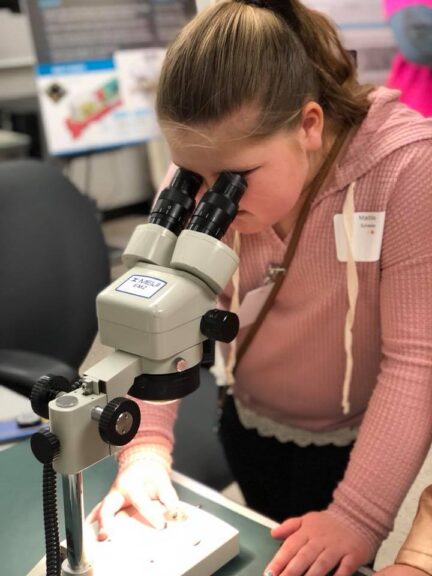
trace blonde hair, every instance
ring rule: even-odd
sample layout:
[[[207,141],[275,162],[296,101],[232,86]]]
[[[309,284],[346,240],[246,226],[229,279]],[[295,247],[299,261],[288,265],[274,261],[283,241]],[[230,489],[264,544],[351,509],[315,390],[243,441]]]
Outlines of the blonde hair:
[[[157,114],[160,122],[171,122],[182,125],[200,125],[219,122],[245,105],[252,105],[258,114],[249,130],[257,137],[269,136],[284,127],[291,128],[300,120],[300,112],[306,101],[315,101],[322,106],[325,116],[341,127],[359,124],[365,116],[369,107],[367,95],[373,87],[359,85],[353,58],[343,47],[333,26],[325,16],[304,6],[297,0],[266,0],[264,6],[235,0],[220,2],[199,13],[179,34],[169,47],[161,72],[156,103]]]

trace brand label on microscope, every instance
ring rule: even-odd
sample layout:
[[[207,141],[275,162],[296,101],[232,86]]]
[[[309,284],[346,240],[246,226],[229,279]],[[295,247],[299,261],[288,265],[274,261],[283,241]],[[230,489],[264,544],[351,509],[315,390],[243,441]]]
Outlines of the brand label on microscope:
[[[132,275],[115,289],[117,291],[142,297],[148,299],[152,297],[167,284],[166,282],[154,277],[143,275]]]

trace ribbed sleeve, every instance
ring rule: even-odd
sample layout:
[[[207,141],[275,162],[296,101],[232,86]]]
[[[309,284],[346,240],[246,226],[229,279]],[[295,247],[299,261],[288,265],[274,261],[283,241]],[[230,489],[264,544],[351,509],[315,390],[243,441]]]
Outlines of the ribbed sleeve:
[[[118,453],[117,458],[120,468],[126,467],[135,461],[147,458],[158,458],[169,470],[172,463],[172,452],[174,440],[173,435],[173,430],[178,408],[178,401],[173,403],[160,405],[147,403],[139,400],[134,399],[140,407],[141,419],[140,429],[134,439],[121,450]]]
[[[430,173],[432,162],[432,140],[411,145],[408,149],[394,154],[392,160],[387,162],[387,171],[400,170],[400,161],[405,163],[404,169],[400,174],[386,212],[386,230],[382,249],[380,295],[382,354],[377,384],[371,398],[345,477],[336,490],[330,511],[348,521],[367,537],[376,547],[392,527],[394,516],[423,461],[432,440],[432,188]]]

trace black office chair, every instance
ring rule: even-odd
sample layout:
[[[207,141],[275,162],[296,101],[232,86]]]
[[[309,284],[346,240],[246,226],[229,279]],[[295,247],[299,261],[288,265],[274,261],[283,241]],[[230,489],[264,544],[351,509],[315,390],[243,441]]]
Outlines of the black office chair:
[[[47,163],[30,160],[16,160],[0,163],[0,384],[26,396],[30,396],[31,388],[41,375],[49,373],[63,376],[70,380],[75,378],[97,332],[95,301],[97,293],[110,282],[109,258],[94,204],[76,189],[62,173]]]

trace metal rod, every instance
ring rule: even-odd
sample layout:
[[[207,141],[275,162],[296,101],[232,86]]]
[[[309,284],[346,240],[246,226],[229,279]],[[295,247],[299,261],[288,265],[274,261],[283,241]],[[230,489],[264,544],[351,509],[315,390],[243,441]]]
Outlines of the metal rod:
[[[84,540],[84,514],[83,491],[83,483],[82,472],[69,475],[62,475],[65,522],[67,545],[67,559],[71,573],[86,574],[91,574],[92,570],[86,558]]]

